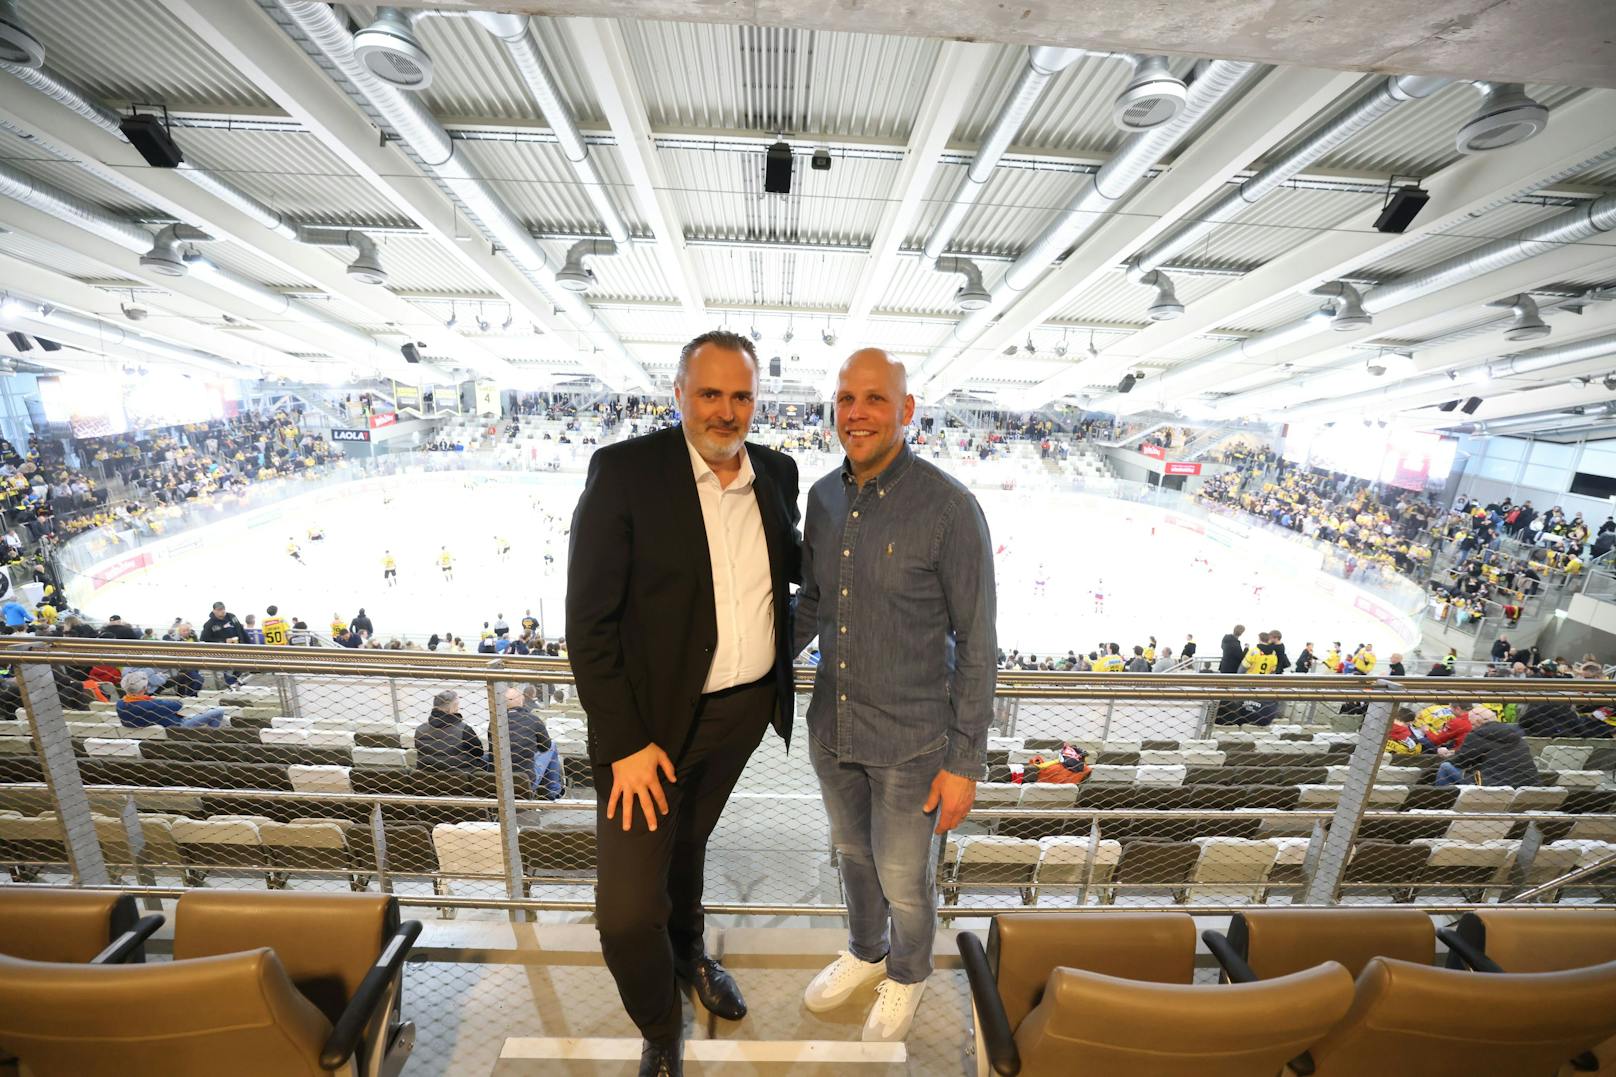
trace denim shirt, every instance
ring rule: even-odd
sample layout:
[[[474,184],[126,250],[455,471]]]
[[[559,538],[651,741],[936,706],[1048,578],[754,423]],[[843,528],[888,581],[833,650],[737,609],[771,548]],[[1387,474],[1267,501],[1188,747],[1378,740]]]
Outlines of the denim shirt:
[[[803,584],[796,596],[794,655],[818,635],[821,655],[808,714],[809,733],[841,761],[874,766],[895,765],[946,745],[944,770],[977,780],[983,776],[996,673],[995,590],[991,543],[986,520],[975,497],[959,482],[905,447],[886,469],[860,488],[846,463],[811,487],[804,531]]]

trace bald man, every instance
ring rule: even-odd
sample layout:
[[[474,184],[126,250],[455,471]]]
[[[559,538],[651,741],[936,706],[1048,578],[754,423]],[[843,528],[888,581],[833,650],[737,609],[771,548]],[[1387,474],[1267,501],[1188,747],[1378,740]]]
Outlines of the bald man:
[[[864,1025],[864,1040],[904,1040],[929,977],[936,924],[935,865],[937,838],[965,818],[984,768],[996,668],[995,591],[989,530],[977,500],[961,483],[910,452],[904,434],[915,410],[903,366],[878,349],[854,352],[841,369],[835,397],[836,432],[846,454],[843,466],[815,483],[809,495],[803,553],[803,584],[796,598],[794,654],[819,636],[821,656],[808,715],[809,754],[820,780],[849,910],[850,949],[817,975],[805,991],[805,1006],[820,1013],[842,1005],[868,984],[877,984],[877,1000]]]

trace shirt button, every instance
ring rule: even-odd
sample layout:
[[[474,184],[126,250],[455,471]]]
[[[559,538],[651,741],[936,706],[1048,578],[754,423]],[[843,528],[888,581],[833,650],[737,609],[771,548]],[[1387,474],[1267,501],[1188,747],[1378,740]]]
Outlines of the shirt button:
[[[847,700],[847,696],[845,693],[840,695],[840,700],[844,702]]]
[[[878,497],[882,497],[883,499],[886,494],[886,491],[882,490],[878,490]]]
[[[853,518],[859,518],[860,514],[858,510],[852,512]]]
[[[843,661],[839,663],[839,668],[844,669],[846,668],[846,663],[847,662]]]
[[[847,596],[849,592],[847,588],[841,588],[841,596]]]
[[[840,633],[845,635],[847,631],[845,624],[839,628]]]

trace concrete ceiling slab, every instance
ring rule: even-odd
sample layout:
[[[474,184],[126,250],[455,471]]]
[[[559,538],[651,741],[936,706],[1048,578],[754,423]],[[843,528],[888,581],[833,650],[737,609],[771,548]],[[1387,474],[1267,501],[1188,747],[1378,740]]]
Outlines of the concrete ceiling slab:
[[[507,0],[498,7],[532,14],[754,24],[1020,44],[1049,44],[1135,52],[1156,52],[1346,69],[1616,88],[1616,5],[1609,0],[1257,0],[932,0],[927,3],[835,0]],[[407,0],[407,6],[443,8],[485,6],[462,0]]]

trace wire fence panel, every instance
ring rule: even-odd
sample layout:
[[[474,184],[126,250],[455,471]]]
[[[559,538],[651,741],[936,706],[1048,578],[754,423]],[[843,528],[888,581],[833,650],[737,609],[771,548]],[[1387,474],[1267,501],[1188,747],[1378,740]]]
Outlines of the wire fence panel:
[[[1006,909],[1415,903],[1444,908],[1503,901],[1608,902],[1616,895],[1616,743],[1565,733],[1615,702],[1609,682],[1186,675],[1078,675],[1004,673],[974,811],[936,847],[937,900],[946,919]],[[593,902],[597,806],[584,716],[562,662],[308,649],[18,640],[7,653],[29,682],[12,720],[0,722],[0,861],[15,882],[98,885],[94,857],[74,856],[75,841],[98,847],[108,883],[162,892],[198,887],[384,891],[449,918],[466,908],[588,910]],[[750,760],[709,844],[705,898],[715,911],[839,914],[842,897],[826,814],[804,750],[803,695],[791,751],[771,733]],[[1500,753],[1464,751],[1460,727]]]

